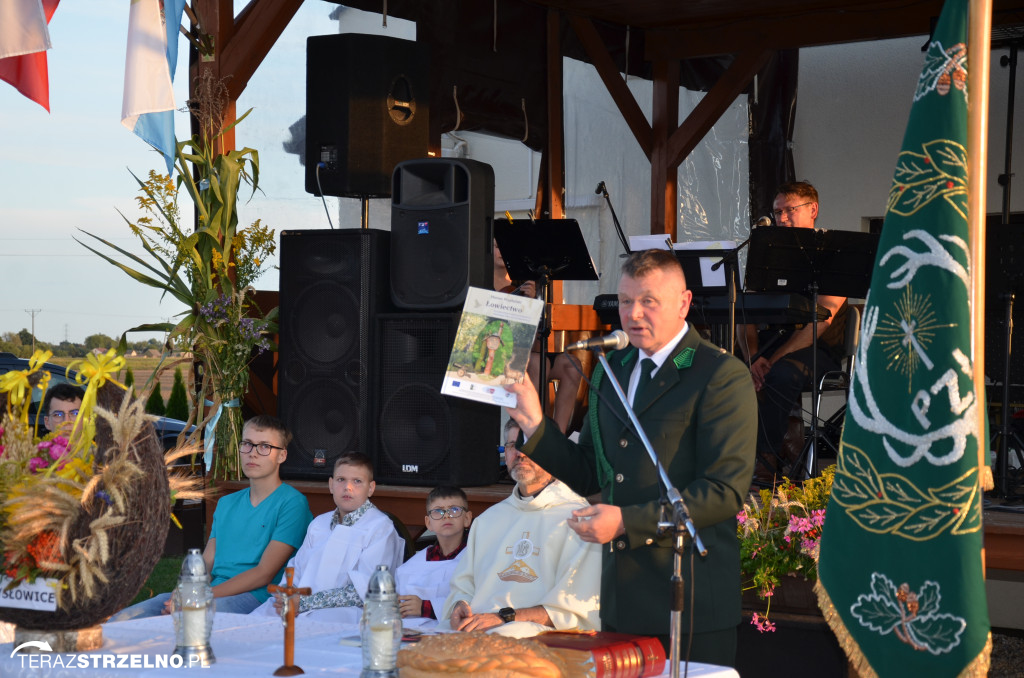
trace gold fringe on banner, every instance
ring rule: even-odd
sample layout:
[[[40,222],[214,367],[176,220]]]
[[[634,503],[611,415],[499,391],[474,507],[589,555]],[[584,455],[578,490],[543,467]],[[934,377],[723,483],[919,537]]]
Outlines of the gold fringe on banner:
[[[834,633],[852,668],[860,678],[877,678],[877,674],[871,666],[861,650],[858,644],[849,633],[841,617],[832,602],[830,597],[819,578],[815,583],[814,590],[818,598],[818,604],[826,621]]]
[[[858,644],[849,633],[841,617],[832,602],[820,579],[814,584],[814,590],[818,598],[818,605],[825,619],[835,635],[849,662],[851,667],[859,678],[878,678],[876,673],[861,650]],[[992,643],[992,635],[989,631],[986,643],[982,651],[958,674],[958,678],[985,678],[989,674]]]
[[[984,678],[989,675],[990,667],[990,660],[992,645],[992,635],[990,630],[986,643],[981,653],[976,657],[958,674],[958,678]]]

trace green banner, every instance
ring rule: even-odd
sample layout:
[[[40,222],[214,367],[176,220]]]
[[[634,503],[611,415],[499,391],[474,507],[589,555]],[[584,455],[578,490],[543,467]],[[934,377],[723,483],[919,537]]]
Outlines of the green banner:
[[[864,314],[837,469],[822,536],[818,592],[823,612],[862,677],[987,675],[989,628],[982,561],[982,492],[979,474],[978,407],[984,407],[984,394],[974,385],[970,297],[971,277],[968,224],[966,0],[948,0],[928,46],[889,195],[884,224]]]

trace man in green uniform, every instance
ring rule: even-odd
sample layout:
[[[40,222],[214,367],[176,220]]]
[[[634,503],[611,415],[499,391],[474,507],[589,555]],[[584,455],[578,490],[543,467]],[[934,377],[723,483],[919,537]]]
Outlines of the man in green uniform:
[[[650,250],[632,254],[623,266],[618,290],[620,319],[632,346],[610,353],[607,359],[674,486],[680,491],[709,554],[696,557],[691,573],[689,539],[684,557],[685,609],[682,619],[684,634],[694,631],[690,660],[730,666],[735,663],[736,629],[740,619],[740,560],[735,518],[750,485],[754,464],[757,402],[749,374],[742,362],[702,339],[685,321],[692,297],[677,259],[668,251]],[[520,450],[584,497],[600,491],[603,502],[574,512],[570,526],[585,540],[609,545],[603,551],[601,615],[604,630],[661,636],[667,645],[673,536],[656,534],[660,511],[658,475],[611,386],[609,376],[599,367],[592,379],[589,419],[576,443],[570,442],[542,413],[532,384],[506,386],[518,396],[518,406],[507,411],[520,425],[527,440]]]

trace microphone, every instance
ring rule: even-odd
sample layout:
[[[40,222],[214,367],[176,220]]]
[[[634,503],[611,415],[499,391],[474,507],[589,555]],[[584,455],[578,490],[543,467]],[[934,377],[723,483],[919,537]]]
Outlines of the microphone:
[[[757,227],[764,226],[770,226],[772,223],[771,218],[767,216],[762,216],[752,225]]]
[[[605,183],[604,181],[600,181],[595,190],[595,194],[600,194],[606,190]]]
[[[622,330],[615,330],[610,334],[602,337],[592,338],[588,340],[582,340],[568,346],[564,350],[591,349],[596,349],[594,348],[615,350],[625,348],[629,343],[628,335]]]

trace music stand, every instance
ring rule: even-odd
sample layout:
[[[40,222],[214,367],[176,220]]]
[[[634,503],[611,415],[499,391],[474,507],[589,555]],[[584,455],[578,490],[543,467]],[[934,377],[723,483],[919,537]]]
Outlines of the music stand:
[[[736,250],[716,248],[717,249],[674,249],[673,252],[683,268],[687,289],[693,293],[692,308],[702,309],[710,297],[726,297],[735,303],[735,270],[727,256]],[[720,325],[711,325],[712,339],[718,344],[728,345],[728,339],[721,337]],[[725,270],[720,270],[722,262],[726,263]],[[731,335],[727,330],[726,335]]]
[[[818,295],[864,298],[867,294],[878,245],[877,234],[822,229],[759,227],[752,230],[746,272],[745,290],[767,292],[811,293],[813,309],[818,309]],[[817,367],[817,350],[811,352],[811,432],[792,468],[794,473],[806,459],[807,478],[815,474],[817,448],[822,437],[819,429],[817,404],[819,389]],[[812,337],[818,338],[818,313],[811,313]]]
[[[1020,317],[1014,310],[1016,297],[1024,294],[1024,248],[1021,244],[1022,224],[1001,224],[989,225],[987,240],[986,288],[990,300],[1000,303],[986,303],[986,315],[995,318],[995,308],[1002,306],[1002,345],[998,346],[995,340],[999,335],[995,321],[986,327],[986,376],[1000,386],[1001,424],[992,435],[989,446],[997,451],[993,472],[995,494],[1004,499],[1020,499],[1008,484],[1010,472],[1008,463],[1011,450],[1015,452],[1019,467],[1024,468],[1024,440],[1011,428],[1010,405],[1010,385],[1024,382],[1024,371],[1020,361],[1012,361],[1013,329],[1015,316]],[[991,334],[993,350],[988,350]],[[995,348],[1001,349],[997,354]]]
[[[552,280],[599,280],[598,274],[577,221],[573,219],[537,219],[529,221],[519,221],[499,220],[494,223],[494,236],[505,263],[510,278],[517,280],[536,280],[543,296],[544,309],[537,333],[541,341],[541,357],[539,369],[538,387],[542,411],[547,411],[547,346],[551,328],[551,314],[549,284]]]

